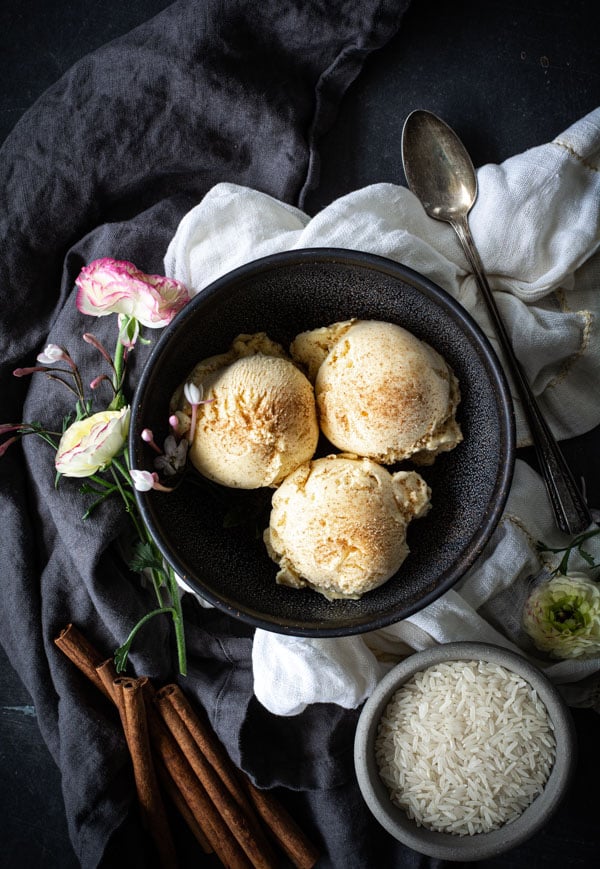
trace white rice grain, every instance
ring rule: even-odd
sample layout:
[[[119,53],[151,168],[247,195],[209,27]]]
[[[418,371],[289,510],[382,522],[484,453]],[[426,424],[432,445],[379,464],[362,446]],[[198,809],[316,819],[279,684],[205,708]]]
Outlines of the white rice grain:
[[[376,741],[376,754],[380,775],[389,790],[393,802],[420,826],[457,835],[474,835],[496,829],[518,817],[543,790],[554,763],[556,744],[553,727],[544,705],[531,685],[520,676],[499,665],[475,661],[456,661],[433,666],[415,675],[396,692],[383,714]]]

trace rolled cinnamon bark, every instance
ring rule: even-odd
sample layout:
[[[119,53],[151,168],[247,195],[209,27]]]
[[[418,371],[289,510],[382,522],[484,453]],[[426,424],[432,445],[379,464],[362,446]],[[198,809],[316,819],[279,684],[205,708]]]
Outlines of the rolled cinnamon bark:
[[[166,708],[163,701],[168,701],[183,723],[199,749],[203,754],[222,780],[229,792],[241,808],[250,816],[254,816],[254,810],[240,781],[241,773],[234,765],[215,733],[207,722],[203,721],[200,715],[192,706],[179,686],[175,684],[169,684],[158,690],[155,696],[155,701],[161,709]]]
[[[225,823],[221,822],[223,830],[212,831],[211,843],[207,834],[208,821],[202,818],[202,811],[198,811],[198,801],[192,798],[197,796],[193,772],[182,755],[177,761],[168,763],[165,757],[161,755],[161,749],[169,757],[177,757],[178,747],[165,727],[167,736],[159,739],[159,746],[156,750],[162,761],[163,768],[171,779],[172,787],[177,789],[188,806],[187,817],[191,814],[194,819],[193,833],[200,825],[204,839],[203,847],[214,850],[228,869],[252,869],[236,842],[228,849],[226,842],[221,848],[219,841],[214,845],[215,840],[222,834],[224,839],[231,838]],[[121,684],[127,677],[115,677],[116,672],[111,660],[105,660],[73,624],[68,624],[53,641],[71,661],[117,708],[125,731],[127,721]],[[156,722],[160,720],[154,707],[150,706],[151,717],[155,719],[154,731],[156,736]],[[178,778],[172,774],[179,769],[184,771]],[[195,813],[190,807],[190,800],[196,809]],[[211,815],[210,805],[205,814]],[[146,709],[150,705],[145,702]]]
[[[124,728],[133,766],[137,794],[143,823],[155,842],[160,860],[160,864],[168,869],[178,866],[177,856],[159,786],[152,755],[146,711],[141,680],[137,679],[120,680],[123,699],[124,715]]]
[[[222,779],[200,748],[188,726],[188,722],[194,731],[204,730],[199,720],[195,717],[184,695],[176,685],[170,685],[157,691],[154,697],[154,701],[165,723],[176,740],[193,770],[205,789],[208,795],[255,869],[277,869],[279,862],[257,823],[254,812],[246,800],[247,811],[242,808]],[[239,783],[237,789],[243,798]]]
[[[103,663],[103,657],[72,623],[69,623],[54,640],[55,643],[79,670],[107,697],[112,698],[96,671],[96,667]]]
[[[55,643],[89,680],[109,699],[117,706],[132,762],[137,795],[144,826],[152,835],[159,853],[161,865],[169,869],[177,866],[176,854],[153,764],[148,735],[143,697],[134,690],[124,693],[121,689],[117,675],[112,659],[103,660],[101,655],[73,624],[68,624],[55,639]],[[128,680],[131,684],[136,680]]]
[[[252,865],[198,779],[178,743],[160,716],[153,702],[154,691],[146,678],[144,688],[150,735],[153,747],[158,753],[170,775],[180,791],[194,817],[201,827],[215,853],[228,869],[251,869]]]
[[[297,869],[311,869],[316,863],[320,855],[318,848],[309,840],[289,813],[275,797],[267,791],[256,788],[249,780],[244,780],[248,793],[259,814],[270,830],[282,849]]]
[[[257,788],[235,767],[209,724],[202,721],[178,686],[165,686],[160,693],[159,705],[163,702],[171,708],[173,725],[183,742],[196,758],[196,749],[191,748],[190,738],[220,780],[219,799],[221,807],[225,802],[232,824],[241,821],[238,809],[245,821],[237,827],[253,854],[255,862],[251,862],[194,771],[172,732],[165,723],[154,698],[156,693],[146,676],[136,679],[117,677],[112,659],[105,660],[73,624],[68,624],[53,641],[72,662],[118,708],[126,736],[130,730],[139,734],[141,710],[138,706],[127,715],[124,684],[133,683],[129,690],[137,696],[129,698],[129,704],[139,704],[139,695],[143,697],[146,726],[154,762],[154,775],[159,777],[180,813],[205,851],[213,850],[227,869],[250,869],[254,866],[270,869],[277,864],[269,850],[258,817],[264,821],[270,833],[297,869],[312,869],[319,856],[318,850],[307,838],[290,815],[273,795]]]
[[[113,659],[111,658],[105,660],[95,668],[96,673],[101,681],[107,695],[114,702],[117,707],[119,712],[122,713],[122,704],[123,700],[121,692],[116,690],[115,681],[118,677]]]
[[[166,793],[181,816],[204,852],[207,854],[214,852],[205,834],[189,808],[177,786],[170,775],[160,757],[156,755],[155,760],[155,766],[158,778]]]
[[[311,869],[318,860],[319,850],[306,836],[288,812],[272,794],[258,789],[235,767],[213,730],[200,717],[177,685],[168,685],[156,692],[155,700],[164,715],[171,707],[177,717],[170,716],[170,720],[177,731],[177,741],[186,740],[186,753],[190,758],[198,756],[188,741],[190,735],[202,754],[217,772],[231,794],[249,818],[256,819],[254,807],[279,845],[297,869]],[[253,820],[253,829],[257,829],[256,820]],[[196,771],[200,776],[200,767]],[[187,736],[182,725],[187,729]]]

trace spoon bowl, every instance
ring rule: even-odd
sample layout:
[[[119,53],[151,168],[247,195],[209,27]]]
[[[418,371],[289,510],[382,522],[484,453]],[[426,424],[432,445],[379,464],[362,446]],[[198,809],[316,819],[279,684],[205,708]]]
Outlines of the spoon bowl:
[[[403,156],[407,178],[411,188],[430,217],[446,222],[459,219],[471,210],[477,196],[477,179],[474,167],[466,148],[449,127],[434,115],[422,110],[417,110],[410,115],[404,127],[403,136]],[[418,155],[419,164],[415,164],[413,155]],[[428,147],[423,148],[424,140],[428,141]]]
[[[512,347],[511,341],[498,309],[469,227],[468,215],[477,197],[477,177],[473,164],[465,147],[453,130],[437,116],[425,110],[416,110],[406,118],[402,135],[402,158],[408,186],[421,202],[429,217],[449,223],[456,232],[485,303],[503,352],[504,360],[522,403],[557,525],[564,533],[577,534],[586,530],[592,523],[590,511],[575,482],[556,441],[544,417]]]

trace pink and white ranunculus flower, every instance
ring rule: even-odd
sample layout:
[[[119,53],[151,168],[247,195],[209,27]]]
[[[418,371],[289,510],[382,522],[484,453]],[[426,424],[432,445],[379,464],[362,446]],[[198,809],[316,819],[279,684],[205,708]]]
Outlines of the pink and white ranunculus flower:
[[[177,280],[158,275],[149,275],[142,272],[132,262],[103,258],[94,261],[82,269],[75,282],[78,288],[76,302],[78,310],[83,314],[97,316],[105,316],[112,313],[122,314],[135,319],[150,328],[161,328],[167,325],[190,299],[188,289]]]
[[[57,471],[67,477],[88,477],[108,466],[113,458],[121,451],[125,443],[129,429],[130,409],[126,407],[119,411],[102,411],[72,424],[63,434],[56,454],[55,465]]]

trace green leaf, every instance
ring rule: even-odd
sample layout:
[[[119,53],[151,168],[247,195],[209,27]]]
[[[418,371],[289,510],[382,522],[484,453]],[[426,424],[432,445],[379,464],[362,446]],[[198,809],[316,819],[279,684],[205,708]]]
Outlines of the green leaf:
[[[579,553],[583,560],[585,560],[587,564],[591,567],[597,567],[595,560],[592,555],[583,549],[578,549]]]
[[[570,557],[576,550],[583,560],[593,569],[600,567],[591,554],[582,548],[585,541],[600,534],[600,528],[596,527],[573,538],[571,542],[565,547],[557,548],[549,547],[542,541],[537,541],[536,548],[539,553],[551,553],[555,554],[564,553],[558,566],[552,573],[553,575],[560,574],[567,575],[568,571]]]
[[[101,494],[88,508],[85,512],[82,517],[83,520],[87,520],[93,511],[105,500],[112,495],[114,490],[110,490]]]
[[[130,649],[130,643],[124,644],[115,651],[114,656],[115,670],[116,668],[117,673],[121,673],[125,670],[128,656]]]
[[[133,554],[128,563],[131,570],[135,572],[140,573],[147,569],[159,571],[163,571],[163,563],[161,558],[152,544],[147,541],[138,541],[135,546]]]

